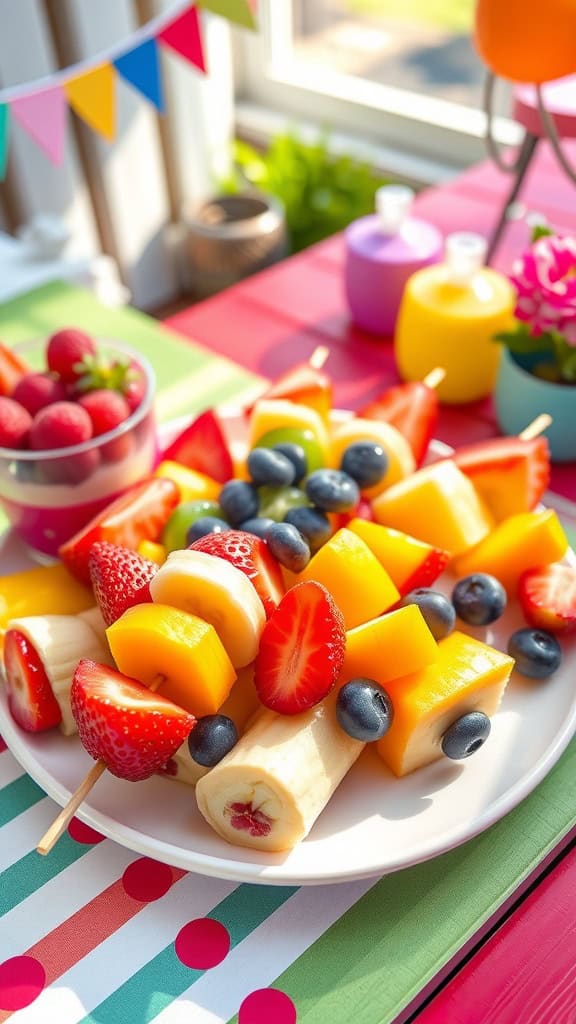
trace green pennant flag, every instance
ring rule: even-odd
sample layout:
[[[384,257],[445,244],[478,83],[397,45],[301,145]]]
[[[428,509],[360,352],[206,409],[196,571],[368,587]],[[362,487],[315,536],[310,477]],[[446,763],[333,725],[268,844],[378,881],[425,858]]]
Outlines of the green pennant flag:
[[[245,28],[255,30],[257,26],[250,5],[249,0],[197,0],[197,6],[217,15],[219,15]]]
[[[8,147],[9,108],[7,104],[0,104],[0,182],[4,179],[6,171]]]

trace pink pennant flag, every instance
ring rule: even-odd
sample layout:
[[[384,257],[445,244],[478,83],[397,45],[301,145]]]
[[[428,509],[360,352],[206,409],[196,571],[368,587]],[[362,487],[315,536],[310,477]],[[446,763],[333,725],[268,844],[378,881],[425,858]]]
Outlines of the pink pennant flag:
[[[204,55],[199,14],[195,6],[186,11],[163,29],[157,37],[157,41],[167,46],[205,73],[207,71]]]
[[[54,165],[61,165],[63,158],[68,108],[64,92],[61,87],[57,86],[44,91],[35,93],[13,100],[10,105],[13,117],[40,148]]]

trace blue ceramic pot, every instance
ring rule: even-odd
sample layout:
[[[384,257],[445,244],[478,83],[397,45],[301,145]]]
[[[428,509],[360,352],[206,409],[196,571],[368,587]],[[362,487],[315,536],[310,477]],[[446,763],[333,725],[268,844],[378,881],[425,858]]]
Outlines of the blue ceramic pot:
[[[549,413],[553,418],[553,422],[546,432],[553,461],[558,462],[576,460],[576,385],[561,385],[549,382],[534,376],[519,364],[507,348],[503,348],[494,396],[496,415],[502,432],[509,435],[519,434],[538,414]]]

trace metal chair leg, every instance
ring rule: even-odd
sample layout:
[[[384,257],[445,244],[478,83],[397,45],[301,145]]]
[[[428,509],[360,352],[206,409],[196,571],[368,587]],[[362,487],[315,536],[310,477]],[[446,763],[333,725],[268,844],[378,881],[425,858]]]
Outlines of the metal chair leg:
[[[509,210],[516,200],[519,194],[539,141],[539,137],[526,132],[520,151],[511,188],[502,208],[500,216],[489,243],[487,255],[487,265],[492,262],[507,223]]]

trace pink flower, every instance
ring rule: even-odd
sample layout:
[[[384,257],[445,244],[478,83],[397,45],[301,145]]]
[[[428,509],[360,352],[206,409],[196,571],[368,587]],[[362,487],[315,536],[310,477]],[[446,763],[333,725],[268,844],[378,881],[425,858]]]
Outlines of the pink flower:
[[[515,312],[516,318],[528,324],[534,337],[546,332],[553,331],[565,334],[570,345],[576,345],[576,240],[557,236],[544,236],[535,241],[524,255],[514,263],[511,280],[518,294]]]

